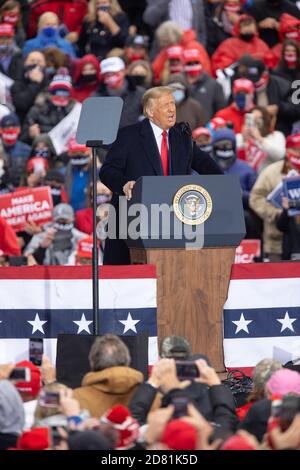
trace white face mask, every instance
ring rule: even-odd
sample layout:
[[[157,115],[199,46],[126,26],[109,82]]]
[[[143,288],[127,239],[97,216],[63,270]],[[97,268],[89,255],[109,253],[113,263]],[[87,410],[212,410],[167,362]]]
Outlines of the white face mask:
[[[74,227],[74,223],[72,222],[67,224],[63,224],[58,222],[55,222],[53,225],[53,226],[56,230],[65,231],[71,231]]]

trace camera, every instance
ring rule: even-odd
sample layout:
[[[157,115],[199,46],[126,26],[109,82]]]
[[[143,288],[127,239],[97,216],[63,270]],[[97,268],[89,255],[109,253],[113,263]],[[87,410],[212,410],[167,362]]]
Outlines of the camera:
[[[42,391],[39,398],[39,402],[40,406],[52,408],[56,408],[59,406],[60,402],[60,394],[57,392],[50,392]]]
[[[24,367],[22,368],[14,368],[11,373],[9,379],[12,380],[26,382],[30,382],[31,378],[31,372],[29,368],[28,367]]]
[[[171,403],[174,407],[174,411],[173,416],[174,419],[180,418],[188,415],[188,405],[190,401],[186,396],[181,396],[183,397],[174,397],[171,402]]]
[[[198,377],[199,377],[199,371],[195,362],[189,361],[176,361],[176,366],[177,376],[179,380],[194,379]]]
[[[41,338],[32,338],[30,339],[29,340],[29,359],[33,364],[37,366],[41,366],[43,354],[43,339]]]
[[[279,422],[282,432],[288,429],[297,413],[300,412],[300,397],[298,396],[288,395],[290,396],[284,396],[281,401],[280,399],[272,401],[271,411],[271,415],[279,420]]]

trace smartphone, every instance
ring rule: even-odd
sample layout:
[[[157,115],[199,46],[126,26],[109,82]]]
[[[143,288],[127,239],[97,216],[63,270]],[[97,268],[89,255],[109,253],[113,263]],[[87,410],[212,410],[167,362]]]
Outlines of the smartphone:
[[[37,366],[41,366],[42,362],[43,352],[43,338],[30,338],[29,341],[29,361],[33,363],[33,364]]]
[[[186,361],[176,361],[176,366],[177,376],[179,380],[194,379],[198,377],[199,377],[199,371],[195,363],[196,362]]]
[[[252,113],[246,113],[245,116],[245,126],[248,128],[253,128],[255,126],[254,121],[254,117]]]
[[[188,406],[189,400],[187,397],[183,396],[184,397],[174,397],[171,402],[171,403],[174,407],[173,418],[175,419],[180,418],[184,416],[188,416]]]
[[[39,402],[40,406],[52,408],[55,408],[59,406],[60,402],[60,394],[57,392],[50,392],[42,391],[39,398]]]
[[[23,382],[30,382],[31,378],[31,372],[29,368],[27,367],[23,367],[25,368],[14,368],[11,373],[9,379]]]
[[[23,256],[9,256],[8,259],[9,265],[12,266],[27,266],[28,262],[27,261],[27,257]]]

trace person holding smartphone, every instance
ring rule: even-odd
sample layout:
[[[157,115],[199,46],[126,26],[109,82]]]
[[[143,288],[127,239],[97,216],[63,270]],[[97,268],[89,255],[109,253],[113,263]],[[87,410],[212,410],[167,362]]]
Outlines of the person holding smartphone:
[[[90,12],[84,20],[78,42],[79,51],[79,55],[83,57],[86,53],[90,53],[96,56],[98,60],[104,59],[109,51],[115,47],[123,48],[125,45],[126,39],[128,35],[128,29],[129,25],[127,16],[122,10],[117,0],[92,0],[90,3]]]
[[[259,173],[269,165],[284,158],[285,154],[285,137],[282,132],[274,129],[275,123],[274,119],[268,112],[267,108],[259,106],[255,106],[252,110],[245,114],[244,124],[241,133],[237,133],[237,146],[239,158],[243,158],[249,164],[253,167],[248,157],[248,152],[250,151],[249,142],[253,142],[258,149],[260,149],[263,154],[263,158],[254,169]]]

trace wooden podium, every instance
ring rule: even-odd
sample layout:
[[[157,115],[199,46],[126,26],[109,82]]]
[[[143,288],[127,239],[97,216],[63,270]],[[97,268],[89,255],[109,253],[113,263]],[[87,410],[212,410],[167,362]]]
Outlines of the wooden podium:
[[[157,269],[158,285],[157,301],[158,335],[160,341],[165,336],[174,334],[184,336],[190,341],[193,353],[201,353],[207,355],[218,372],[224,371],[222,314],[223,306],[226,301],[232,263],[234,262],[235,250],[244,236],[245,229],[239,182],[233,175],[228,176],[196,176],[168,177],[167,186],[165,177],[144,177],[137,181],[132,203],[139,201],[147,206],[160,200],[172,204],[174,196],[179,189],[187,185],[199,186],[208,191],[212,201],[211,215],[204,223],[204,235],[203,248],[189,249],[185,247],[186,240],[162,239],[141,239],[129,241],[131,262],[135,264],[155,264]],[[154,196],[152,187],[157,188]]]

